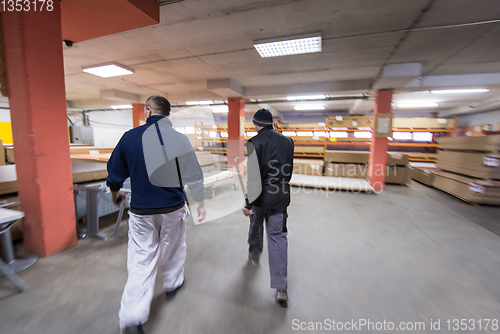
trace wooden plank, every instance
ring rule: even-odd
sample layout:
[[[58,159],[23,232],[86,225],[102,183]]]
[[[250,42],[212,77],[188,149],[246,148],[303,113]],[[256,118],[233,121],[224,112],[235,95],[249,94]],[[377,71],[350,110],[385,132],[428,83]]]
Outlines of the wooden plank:
[[[87,160],[94,161],[102,161],[107,162],[109,159],[111,155],[111,153],[106,153],[104,154],[73,154],[71,155],[71,159]]]

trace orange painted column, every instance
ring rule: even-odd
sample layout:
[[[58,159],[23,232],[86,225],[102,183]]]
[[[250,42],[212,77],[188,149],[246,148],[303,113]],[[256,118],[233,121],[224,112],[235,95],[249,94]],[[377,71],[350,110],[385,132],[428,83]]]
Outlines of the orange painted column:
[[[145,115],[144,104],[140,103],[132,103],[133,121],[133,127],[135,128],[141,125],[139,120],[145,120]]]
[[[227,156],[228,160],[227,162],[228,168],[234,167],[236,157],[239,157],[236,161],[241,171],[243,171],[244,153],[244,134],[245,112],[245,103],[244,99],[237,97],[239,98],[228,98],[228,105],[229,110],[228,117],[228,133]]]
[[[386,171],[388,139],[386,138],[376,138],[373,135],[370,147],[370,153],[368,175],[368,183],[377,191],[384,191]],[[375,105],[373,115],[373,124],[376,124],[376,114],[391,113],[391,106],[393,93],[392,89],[377,90]]]
[[[22,210],[26,213],[23,222],[24,244],[28,252],[41,256],[46,256],[63,250],[77,243],[75,212],[72,181],[72,171],[68,141],[67,114],[64,78],[60,2],[53,0],[53,10],[15,12],[1,12],[2,19],[7,78],[17,176],[18,192]]]

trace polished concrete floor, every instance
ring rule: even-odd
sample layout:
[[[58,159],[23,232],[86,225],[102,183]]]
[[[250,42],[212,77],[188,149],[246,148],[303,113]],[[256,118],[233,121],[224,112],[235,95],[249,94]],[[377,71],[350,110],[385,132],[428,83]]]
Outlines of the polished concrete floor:
[[[173,299],[165,300],[158,275],[150,319],[144,328],[148,334],[190,333],[237,334],[315,332],[331,332],[329,325],[335,320],[337,325],[354,325],[352,333],[390,332],[391,321],[397,330],[402,321],[416,333],[437,332],[438,321],[442,333],[495,333],[493,322],[484,330],[486,319],[500,319],[500,235],[500,208],[472,206],[439,191],[413,182],[409,187],[389,186],[383,194],[358,194],[346,192],[328,192],[294,188],[293,202],[289,209],[289,308],[282,308],[273,301],[274,291],[269,288],[269,274],[267,252],[263,254],[260,266],[254,267],[248,263],[246,239],[248,220],[239,212],[223,212],[237,193],[230,185],[220,187],[216,198],[207,200],[208,208],[219,213],[202,225],[189,224],[187,234],[186,284]],[[117,316],[122,290],[126,280],[126,255],[127,223],[123,221],[117,238],[81,240],[77,246],[55,255],[41,259],[32,267],[19,274],[31,288],[23,294],[17,294],[12,284],[4,278],[0,278],[0,334],[119,334]],[[474,330],[470,322],[463,330],[453,330],[453,319],[469,319],[475,322]],[[103,230],[109,234],[113,231],[112,221],[115,215],[102,220],[109,223]]]

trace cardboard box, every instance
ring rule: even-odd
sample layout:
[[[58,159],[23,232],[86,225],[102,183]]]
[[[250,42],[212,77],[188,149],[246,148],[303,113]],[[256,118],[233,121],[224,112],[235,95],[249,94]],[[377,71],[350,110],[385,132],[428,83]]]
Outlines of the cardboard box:
[[[327,150],[325,153],[325,161],[329,162],[338,163],[364,164],[369,164],[369,152],[351,151],[341,151]],[[408,163],[408,155],[396,152],[387,152],[387,164],[389,165],[406,166]]]
[[[500,181],[485,181],[442,171],[436,171],[435,176],[434,187],[446,192],[461,199],[470,203],[479,204],[496,205],[500,205]]]
[[[3,144],[3,142],[0,138],[0,165],[5,165],[6,159],[5,154],[5,150]]]
[[[424,168],[410,167],[410,171],[411,179],[431,187],[434,185],[435,173],[437,170],[437,168]]]
[[[324,164],[322,160],[310,159],[294,159],[293,173],[296,174],[311,175],[318,176],[322,176],[323,174],[323,170]]]
[[[467,176],[484,179],[500,179],[500,154],[496,153],[474,152],[448,151],[439,151],[438,154],[437,167],[442,170],[465,175]]]
[[[467,150],[487,152],[493,152],[500,151],[500,135],[492,135],[488,136],[468,137],[447,137],[439,138],[438,142],[441,149],[446,150]]]
[[[404,129],[453,129],[455,124],[454,119],[440,118],[393,118],[393,128]]]

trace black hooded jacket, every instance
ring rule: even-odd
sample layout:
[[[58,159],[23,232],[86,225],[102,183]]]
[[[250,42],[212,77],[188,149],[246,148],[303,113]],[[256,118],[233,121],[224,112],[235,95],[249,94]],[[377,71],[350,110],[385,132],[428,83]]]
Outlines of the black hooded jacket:
[[[254,206],[270,209],[275,209],[287,207],[290,203],[290,187],[289,182],[291,178],[293,169],[294,143],[292,139],[283,135],[274,129],[268,128],[262,128],[256,136],[248,140],[247,144],[248,160],[248,203],[247,207]]]

